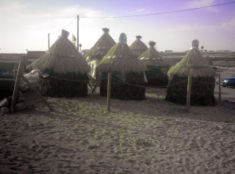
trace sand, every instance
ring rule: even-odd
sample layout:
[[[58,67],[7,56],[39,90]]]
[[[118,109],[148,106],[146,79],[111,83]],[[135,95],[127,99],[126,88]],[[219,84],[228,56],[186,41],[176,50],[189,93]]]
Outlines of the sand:
[[[124,101],[113,99],[111,101],[111,113],[106,113],[106,98],[95,95],[84,98],[67,99],[49,98],[48,101],[55,109],[52,113],[42,104],[37,104],[36,109],[10,115],[4,115],[0,116],[0,173],[8,174],[15,173],[42,173],[59,174],[57,173],[70,174],[86,173],[93,174],[97,173],[104,174],[127,174],[184,173],[209,173],[213,174],[218,173],[235,173],[235,104],[227,103],[214,107],[192,107],[190,112],[186,112],[183,106],[164,101],[165,89],[149,89],[147,95],[147,99],[142,101]]]

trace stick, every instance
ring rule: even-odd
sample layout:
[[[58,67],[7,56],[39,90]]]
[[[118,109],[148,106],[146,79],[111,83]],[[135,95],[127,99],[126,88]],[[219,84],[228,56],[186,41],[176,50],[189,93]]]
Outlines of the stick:
[[[219,103],[221,103],[221,78],[220,74],[218,74],[219,86],[219,92],[218,96],[219,100]]]
[[[109,113],[110,109],[110,103],[111,89],[111,74],[109,71],[108,76],[107,90],[107,110]]]
[[[24,63],[24,57],[21,57],[20,60],[18,67],[16,78],[14,86],[14,88],[13,92],[11,105],[10,110],[12,112],[14,112],[14,108],[16,101],[16,97],[17,99],[19,85],[20,79],[22,75],[22,71]]]
[[[191,110],[190,109],[190,104],[191,96],[191,92],[192,78],[192,71],[190,68],[188,77],[187,90],[187,100],[186,103],[187,101],[186,106],[187,111]]]
[[[97,81],[96,81],[91,93],[93,94],[95,91],[97,87],[98,83]]]

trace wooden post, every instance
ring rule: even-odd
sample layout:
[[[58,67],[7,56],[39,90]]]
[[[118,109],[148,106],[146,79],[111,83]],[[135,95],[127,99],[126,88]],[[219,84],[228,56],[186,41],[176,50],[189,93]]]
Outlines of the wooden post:
[[[188,78],[187,89],[187,93],[186,108],[188,112],[190,109],[191,92],[192,80],[192,71],[190,68]]]
[[[79,35],[79,15],[77,15],[77,49],[79,53],[79,38],[80,40]]]
[[[107,89],[107,110],[109,113],[110,109],[110,104],[111,90],[111,74],[109,71],[108,76]]]
[[[218,76],[219,86],[219,92],[218,96],[219,100],[219,103],[221,103],[221,77],[219,72]]]
[[[48,33],[48,51],[50,48],[50,33]]]
[[[12,94],[11,109],[10,107],[11,112],[14,112],[14,108],[16,101],[18,93],[18,89],[21,76],[22,76],[22,72],[24,64],[24,57],[21,57],[20,60],[18,67],[17,73],[14,86],[13,95]]]

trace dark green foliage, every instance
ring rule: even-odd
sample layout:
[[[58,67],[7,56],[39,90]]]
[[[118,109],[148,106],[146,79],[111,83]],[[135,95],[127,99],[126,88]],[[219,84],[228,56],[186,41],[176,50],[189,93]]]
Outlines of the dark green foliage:
[[[147,86],[164,87],[166,87],[168,83],[168,76],[164,73],[163,72],[160,67],[152,66],[147,66],[147,71],[145,71],[145,73],[147,77],[148,83],[147,81]]]
[[[88,78],[86,74],[75,73],[71,73],[61,74],[55,73],[51,70],[49,70],[45,71],[49,74],[50,74],[50,76],[46,78],[40,77],[41,92],[43,96],[60,97],[83,97],[88,95],[88,87],[87,89]]]
[[[112,98],[125,99],[127,100],[128,99],[140,100],[145,99],[145,90],[144,77],[143,73],[139,73],[131,72],[126,74],[126,78],[124,82],[123,76],[120,73],[116,72],[115,72],[111,74],[112,79],[111,82],[111,96]],[[107,73],[102,73],[102,77],[100,87],[100,95],[102,96],[106,96],[107,94]]]
[[[193,77],[192,80],[191,100],[191,105],[215,105],[214,91],[215,85],[215,81],[214,77]],[[187,85],[187,77],[184,77],[174,76],[172,80],[170,82],[167,89],[167,93],[166,100],[177,103],[181,104],[185,104],[186,103]]]

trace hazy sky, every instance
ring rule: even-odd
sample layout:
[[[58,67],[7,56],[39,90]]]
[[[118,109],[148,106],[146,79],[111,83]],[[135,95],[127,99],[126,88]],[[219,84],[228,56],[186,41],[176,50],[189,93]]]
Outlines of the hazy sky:
[[[70,32],[70,40],[73,33],[76,37],[76,17],[77,13],[81,17],[80,22],[80,41],[82,45],[82,49],[89,49],[103,33],[101,29],[107,26],[110,30],[110,34],[117,42],[120,32],[126,32],[129,45],[135,40],[135,35],[141,35],[143,40],[147,45],[150,40],[157,42],[157,49],[161,51],[168,49],[176,51],[183,51],[189,49],[191,45],[191,41],[196,38],[200,40],[200,45],[202,45],[208,50],[221,50],[226,49],[235,50],[235,3],[224,6],[220,6],[193,11],[152,16],[101,19],[96,17],[111,16],[120,16],[142,14],[160,12],[205,6],[219,3],[235,1],[233,0],[0,0],[0,53],[7,52],[18,52],[22,53],[28,50],[47,50],[47,36],[49,32],[51,36],[51,44],[59,37],[62,28]]]

